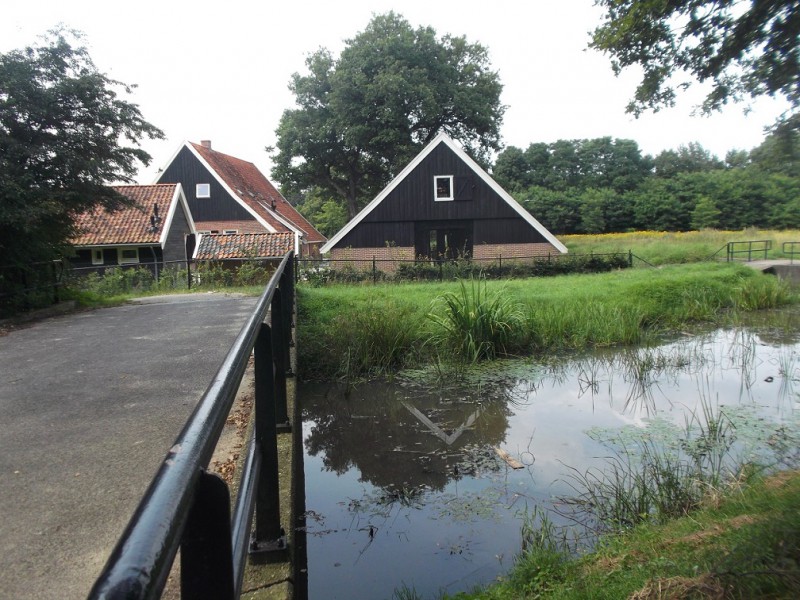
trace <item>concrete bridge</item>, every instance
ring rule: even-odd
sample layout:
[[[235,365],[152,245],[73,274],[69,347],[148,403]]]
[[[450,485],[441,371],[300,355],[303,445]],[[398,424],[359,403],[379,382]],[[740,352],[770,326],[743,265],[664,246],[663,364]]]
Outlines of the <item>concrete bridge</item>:
[[[756,260],[743,263],[748,266],[762,272],[774,275],[793,284],[800,284],[800,262],[788,259],[774,259],[770,260]]]

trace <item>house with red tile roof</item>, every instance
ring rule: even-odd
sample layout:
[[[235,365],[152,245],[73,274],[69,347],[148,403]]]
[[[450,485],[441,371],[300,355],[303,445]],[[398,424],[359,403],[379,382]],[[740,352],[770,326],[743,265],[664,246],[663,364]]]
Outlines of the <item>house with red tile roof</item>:
[[[178,182],[169,184],[112,186],[113,190],[131,200],[131,205],[112,212],[99,207],[78,216],[76,223],[78,234],[71,240],[76,254],[70,259],[74,267],[91,267],[98,269],[110,266],[142,264],[155,270],[170,265],[186,268],[187,254],[187,239],[195,233],[195,227],[182,186]]]
[[[317,256],[326,238],[291,205],[266,178],[253,163],[213,150],[210,140],[199,143],[185,142],[171,158],[158,177],[158,183],[181,183],[186,192],[188,204],[198,232],[203,235],[290,234],[294,236],[293,250],[300,256]],[[234,238],[226,247],[236,247],[239,242]],[[285,237],[276,238],[275,246],[282,244]],[[205,238],[210,245],[214,239],[221,243],[221,238]]]

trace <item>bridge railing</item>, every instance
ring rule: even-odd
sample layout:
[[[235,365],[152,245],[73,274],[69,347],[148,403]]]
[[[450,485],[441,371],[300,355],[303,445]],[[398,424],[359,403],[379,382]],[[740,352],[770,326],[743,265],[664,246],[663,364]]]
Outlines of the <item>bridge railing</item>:
[[[291,251],[284,257],[205,393],[169,451],[90,593],[89,599],[160,598],[177,553],[180,548],[181,598],[235,599],[239,597],[248,553],[281,549],[285,546],[279,508],[277,431],[289,428],[286,397],[286,377],[290,369],[289,355],[294,297],[294,262]],[[255,425],[248,446],[238,494],[231,514],[230,494],[227,483],[207,469],[252,353],[255,361]],[[270,312],[269,324],[264,322]]]
[[[748,241],[743,241],[729,242],[726,246],[726,260],[729,262],[737,260],[745,260],[749,262],[753,260],[767,259],[768,253],[772,248],[772,240],[752,240]]]
[[[783,242],[782,247],[782,253],[790,258],[790,263],[794,264],[793,263],[796,256],[800,256],[800,242],[793,241],[791,242]]]

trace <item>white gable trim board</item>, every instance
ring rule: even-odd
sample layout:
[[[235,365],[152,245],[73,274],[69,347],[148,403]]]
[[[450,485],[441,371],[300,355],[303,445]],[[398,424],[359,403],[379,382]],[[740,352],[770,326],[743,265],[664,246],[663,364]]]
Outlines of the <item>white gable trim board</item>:
[[[562,253],[568,253],[567,248],[498,184],[461,148],[446,134],[442,132],[435,137],[377,196],[334,236],[320,248],[320,253],[326,253],[331,250],[368,215],[441,143],[445,144],[464,162],[496,193],[551,244]]]
[[[164,219],[164,223],[159,242],[160,246],[164,249],[167,239],[175,213],[179,204],[182,206],[190,229],[190,233],[196,233],[196,227],[193,219],[181,184],[177,183],[175,186],[175,191],[171,200],[166,217]]]

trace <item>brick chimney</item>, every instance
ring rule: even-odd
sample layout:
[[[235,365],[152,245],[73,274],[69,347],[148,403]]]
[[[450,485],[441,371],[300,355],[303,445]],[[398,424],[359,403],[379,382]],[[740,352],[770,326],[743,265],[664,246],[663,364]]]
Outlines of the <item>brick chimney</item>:
[[[212,144],[211,140],[201,140],[201,146],[210,150],[212,149]]]

